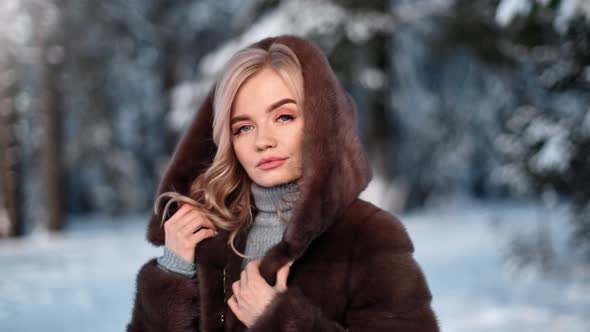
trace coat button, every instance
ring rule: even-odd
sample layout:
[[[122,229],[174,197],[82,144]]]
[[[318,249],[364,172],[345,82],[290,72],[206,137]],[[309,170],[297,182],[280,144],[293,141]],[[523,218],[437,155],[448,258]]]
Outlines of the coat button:
[[[220,321],[223,322],[224,322],[225,317],[223,313],[222,312],[219,316]]]

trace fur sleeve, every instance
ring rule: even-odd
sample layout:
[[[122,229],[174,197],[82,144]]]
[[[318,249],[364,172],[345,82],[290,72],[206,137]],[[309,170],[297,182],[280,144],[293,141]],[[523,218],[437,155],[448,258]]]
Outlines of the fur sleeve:
[[[387,212],[381,210],[368,219],[360,228],[355,246],[350,276],[349,302],[343,318],[345,322],[336,322],[325,317],[319,308],[309,301],[300,289],[291,287],[287,291],[276,296],[263,314],[249,330],[253,332],[272,331],[367,331],[439,332],[439,324],[430,304],[432,297],[421,269],[413,257],[413,245],[405,229],[399,220]]]
[[[155,257],[142,266],[138,273],[136,283],[136,291],[131,320],[127,325],[127,332],[172,331],[198,331],[198,308],[199,304],[198,289],[198,281],[194,279],[189,279],[181,275],[167,271],[157,266]]]

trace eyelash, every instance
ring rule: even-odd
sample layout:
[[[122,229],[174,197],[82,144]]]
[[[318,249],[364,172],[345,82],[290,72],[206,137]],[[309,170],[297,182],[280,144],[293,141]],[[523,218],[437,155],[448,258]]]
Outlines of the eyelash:
[[[245,125],[240,127],[235,131],[233,135],[236,136],[240,135],[242,132],[241,130],[242,128],[250,126],[251,125]],[[277,119],[282,117],[285,116],[289,117],[290,120],[294,119],[295,117],[291,115],[287,114],[281,114],[281,115],[277,117]]]

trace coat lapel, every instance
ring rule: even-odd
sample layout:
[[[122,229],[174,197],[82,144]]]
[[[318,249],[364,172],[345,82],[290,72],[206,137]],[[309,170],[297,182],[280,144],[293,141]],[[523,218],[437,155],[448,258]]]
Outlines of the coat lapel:
[[[199,287],[200,311],[199,315],[200,319],[200,326],[202,331],[216,331],[220,325],[220,316],[224,305],[223,298],[221,297],[223,286],[223,270],[228,252],[225,242],[227,238],[227,232],[220,232],[219,236],[202,241],[197,247],[195,253],[195,258],[197,274],[197,279]]]
[[[213,331],[215,327],[220,326],[220,314],[224,315],[225,325],[233,332],[237,326],[246,327],[236,317],[226,304],[228,299],[233,295],[232,283],[240,279],[242,258],[234,253],[227,244],[229,237],[229,233],[225,231],[220,231],[219,236],[205,240],[198,245],[195,252],[195,259],[197,263],[197,269],[199,284],[202,323],[200,328],[204,331]],[[240,252],[244,252],[250,227],[241,230],[237,235],[235,239],[235,246]],[[221,295],[225,293],[225,297]]]

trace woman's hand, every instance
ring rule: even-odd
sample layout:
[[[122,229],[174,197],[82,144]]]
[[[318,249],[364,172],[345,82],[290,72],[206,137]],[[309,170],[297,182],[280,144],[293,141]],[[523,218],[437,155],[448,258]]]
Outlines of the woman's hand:
[[[252,326],[256,320],[264,311],[266,307],[278,293],[283,292],[287,290],[287,279],[289,272],[290,262],[286,264],[277,271],[277,280],[275,286],[271,287],[259,273],[259,267],[261,259],[250,262],[242,272],[240,279],[232,284],[233,295],[229,298],[228,303],[230,308],[239,320],[243,322],[248,328]]]
[[[189,262],[194,262],[195,248],[203,240],[217,235],[216,227],[205,215],[193,205],[186,203],[182,203],[182,206],[164,223],[165,237],[165,246],[182,258]]]

